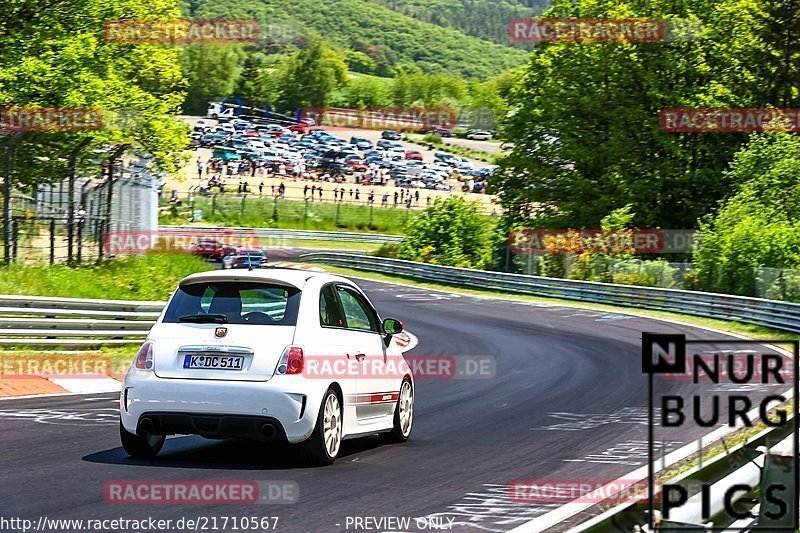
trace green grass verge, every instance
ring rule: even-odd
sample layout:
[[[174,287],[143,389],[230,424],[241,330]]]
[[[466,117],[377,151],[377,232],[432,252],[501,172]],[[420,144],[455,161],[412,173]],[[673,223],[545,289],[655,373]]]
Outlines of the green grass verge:
[[[349,251],[376,251],[381,245],[377,243],[361,242],[348,242],[302,239],[288,239],[280,241],[279,247],[296,248],[323,249]],[[268,254],[269,256],[269,249],[267,249]]]
[[[421,145],[430,145],[439,151],[446,152],[476,160],[478,160],[492,164],[497,164],[502,155],[472,149],[459,145],[447,143],[441,139],[438,135],[432,134],[423,135],[415,134],[407,134],[406,136],[408,141]]]
[[[283,199],[276,201],[270,198],[247,197],[243,199],[232,195],[213,198],[197,197],[194,201],[193,210],[202,210],[202,223],[247,227],[272,227],[288,229],[304,229],[315,230],[372,232],[394,234],[400,234],[408,220],[420,212],[401,207],[395,208],[331,202],[307,202],[300,200]],[[184,205],[183,212],[175,216],[169,213],[162,214],[159,218],[159,223],[163,225],[176,225],[188,223],[188,211]],[[376,195],[376,204],[380,204],[380,195]]]
[[[189,274],[206,270],[210,268],[202,259],[186,254],[148,254],[121,258],[96,265],[86,265],[71,267],[64,265],[47,265],[16,263],[0,269],[0,294],[131,300],[166,300],[182,278]]]

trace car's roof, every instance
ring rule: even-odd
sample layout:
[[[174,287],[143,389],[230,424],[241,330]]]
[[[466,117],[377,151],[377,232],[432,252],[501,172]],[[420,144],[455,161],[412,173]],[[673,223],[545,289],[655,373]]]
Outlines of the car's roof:
[[[323,278],[323,282],[343,281],[348,282],[345,278],[324,272],[318,272],[287,268],[263,268],[251,271],[245,270],[223,270],[209,271],[193,274],[183,279],[179,285],[208,282],[233,281],[248,281],[252,282],[265,281],[273,281],[301,288],[312,278]]]

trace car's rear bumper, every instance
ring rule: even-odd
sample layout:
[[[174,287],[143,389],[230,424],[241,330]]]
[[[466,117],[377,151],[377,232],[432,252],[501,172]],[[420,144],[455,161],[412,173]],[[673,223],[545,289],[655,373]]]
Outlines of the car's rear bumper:
[[[196,434],[211,438],[252,438],[266,440],[278,440],[287,441],[283,426],[279,420],[273,417],[213,414],[185,412],[147,412],[143,413],[139,418],[137,424],[137,430],[142,430],[157,434],[169,435],[180,434]]]
[[[139,429],[142,419],[155,413],[162,417],[168,415],[177,415],[172,419],[164,419],[165,426],[160,431],[170,430],[170,434],[196,434],[214,436],[250,436],[259,423],[274,422],[281,436],[290,442],[304,441],[313,431],[324,391],[319,391],[317,387],[309,387],[306,380],[298,380],[296,376],[277,376],[267,381],[235,381],[196,379],[170,379],[160,378],[149,372],[136,372],[126,378],[121,394],[120,415],[125,429],[133,433]]]

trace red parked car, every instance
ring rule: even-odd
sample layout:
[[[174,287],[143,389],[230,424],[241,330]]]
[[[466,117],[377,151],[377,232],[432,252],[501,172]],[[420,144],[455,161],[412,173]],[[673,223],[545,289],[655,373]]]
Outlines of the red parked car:
[[[417,160],[422,161],[423,159],[422,154],[419,152],[415,150],[408,150],[406,153],[406,159],[411,160]]]

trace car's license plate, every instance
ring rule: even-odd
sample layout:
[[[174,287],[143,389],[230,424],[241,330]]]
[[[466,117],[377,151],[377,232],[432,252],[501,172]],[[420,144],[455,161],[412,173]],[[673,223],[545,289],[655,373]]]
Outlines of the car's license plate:
[[[186,355],[183,364],[183,368],[190,369],[205,369],[228,370],[242,370],[244,362],[244,357],[240,356],[210,355]]]

